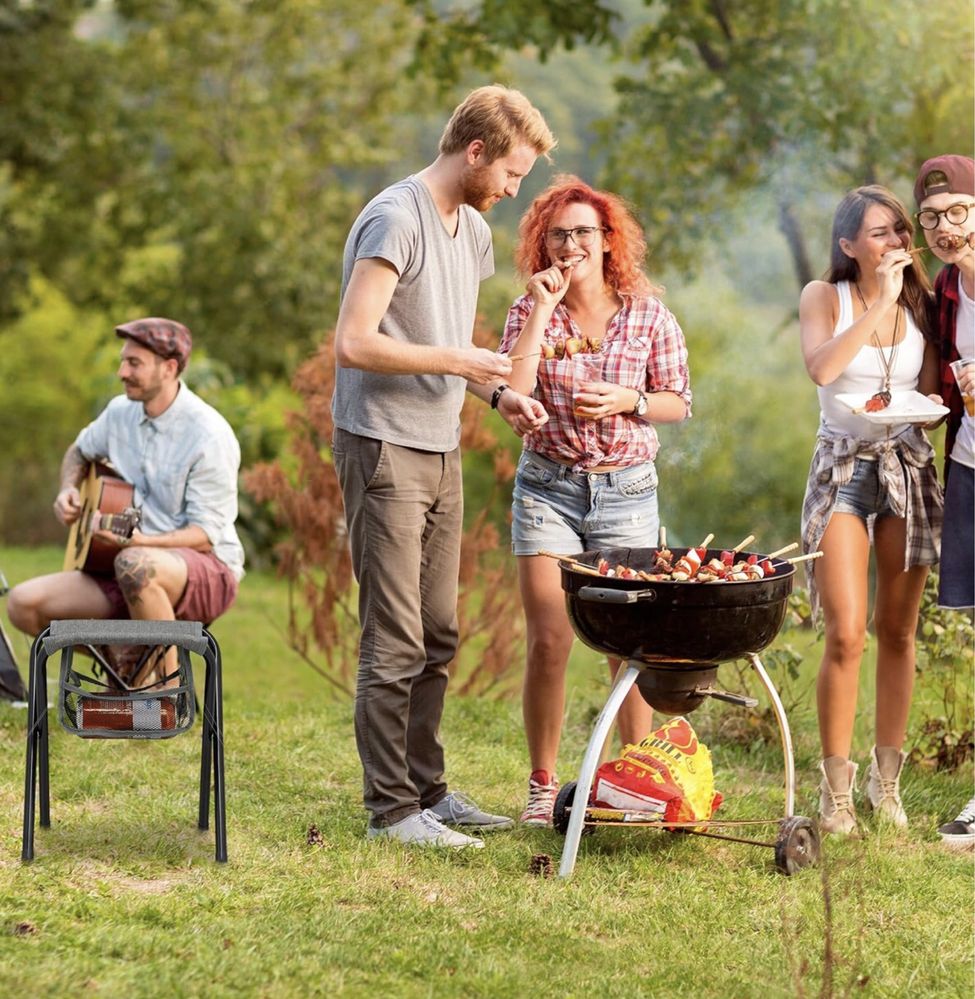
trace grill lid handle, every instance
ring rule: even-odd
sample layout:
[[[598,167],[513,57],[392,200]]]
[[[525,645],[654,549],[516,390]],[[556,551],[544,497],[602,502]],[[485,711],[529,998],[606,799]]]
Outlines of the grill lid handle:
[[[652,602],[657,599],[657,592],[651,589],[639,590],[624,590],[591,586],[582,586],[575,595],[581,600],[587,602],[600,602],[616,604],[629,604],[643,601]]]

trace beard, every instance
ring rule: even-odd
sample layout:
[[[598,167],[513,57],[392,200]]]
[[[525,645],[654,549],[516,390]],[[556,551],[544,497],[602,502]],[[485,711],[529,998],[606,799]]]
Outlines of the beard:
[[[470,167],[463,176],[461,181],[463,202],[481,212],[485,212],[504,196],[502,192],[498,192],[488,176],[490,171],[487,167]]]

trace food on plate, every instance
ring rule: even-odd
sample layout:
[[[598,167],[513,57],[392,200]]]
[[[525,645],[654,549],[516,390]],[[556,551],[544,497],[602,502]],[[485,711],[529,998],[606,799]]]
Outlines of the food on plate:
[[[891,399],[891,393],[885,390],[881,390],[870,397],[862,407],[853,408],[852,412],[858,415],[865,412],[872,413],[881,411],[885,409],[890,405]]]

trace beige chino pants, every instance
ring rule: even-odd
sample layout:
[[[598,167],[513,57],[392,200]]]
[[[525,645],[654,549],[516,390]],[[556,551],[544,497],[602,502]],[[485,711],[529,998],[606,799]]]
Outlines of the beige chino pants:
[[[355,735],[364,776],[364,803],[374,826],[389,825],[438,802],[446,793],[443,746],[438,738],[450,664],[457,647],[457,591],[463,512],[460,448],[448,453],[426,452],[355,435],[336,428],[333,444],[335,466],[342,489],[354,571],[359,585],[360,648],[355,701]]]

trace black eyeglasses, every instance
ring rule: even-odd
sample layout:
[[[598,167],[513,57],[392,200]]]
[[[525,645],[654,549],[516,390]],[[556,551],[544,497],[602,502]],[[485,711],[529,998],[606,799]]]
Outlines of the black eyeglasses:
[[[953,204],[941,211],[930,209],[924,209],[916,213],[915,217],[922,228],[926,230],[935,230],[939,225],[941,216],[945,217],[949,223],[958,225],[963,223],[967,220],[970,208],[975,207],[975,202]]]
[[[594,241],[596,233],[603,233],[608,231],[602,227],[581,226],[569,229],[563,229],[557,228],[549,230],[545,233],[546,245],[553,249],[563,246],[567,241],[571,237],[578,247],[587,247]]]

